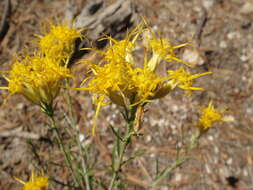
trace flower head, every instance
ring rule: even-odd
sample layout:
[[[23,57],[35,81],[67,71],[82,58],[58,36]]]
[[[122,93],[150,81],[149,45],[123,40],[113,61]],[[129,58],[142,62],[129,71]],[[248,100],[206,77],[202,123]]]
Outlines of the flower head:
[[[176,71],[170,71],[161,75],[156,72],[156,68],[160,64],[162,60],[169,62],[174,61],[184,63],[184,62],[175,57],[174,49],[176,49],[184,46],[187,44],[182,44],[174,47],[169,40],[162,38],[159,39],[153,34],[151,39],[146,38],[143,34],[143,39],[146,43],[145,48],[147,50],[143,56],[142,65],[136,63],[133,52],[135,46],[138,38],[142,34],[147,31],[139,25],[131,32],[127,35],[125,39],[119,41],[110,37],[110,43],[108,48],[105,52],[99,51],[104,56],[101,64],[98,65],[93,63],[89,63],[92,72],[91,76],[84,80],[87,86],[86,88],[80,88],[78,89],[89,90],[93,96],[93,101],[97,106],[96,114],[95,118],[97,118],[101,106],[113,103],[128,108],[134,106],[141,106],[155,99],[162,98],[177,86],[186,90],[199,90],[202,88],[193,87],[193,79],[205,75],[210,74],[209,72],[195,75],[191,75],[182,68]]]
[[[203,108],[201,112],[201,115],[198,122],[197,127],[202,131],[206,131],[210,128],[217,122],[225,122],[226,120],[223,116],[224,111],[219,111],[215,109],[212,103],[213,102],[210,102],[207,107]]]
[[[9,90],[11,94],[19,93],[35,104],[42,106],[50,106],[55,98],[58,94],[62,83],[62,79],[72,76],[69,69],[60,65],[55,62],[57,61],[52,58],[38,55],[33,56],[27,56],[23,59],[14,61],[14,62],[10,71],[8,71],[8,76],[4,76],[8,83],[8,87],[1,87],[1,89],[5,89]]]
[[[95,97],[93,97],[95,101],[96,104],[98,104],[97,99],[98,101],[98,96],[104,95],[109,96],[113,96],[112,98],[114,102],[120,105],[123,105],[121,99],[117,101],[117,94],[119,97],[121,93],[126,93],[126,91],[130,89],[128,89],[128,82],[130,78],[128,70],[132,68],[131,67],[128,63],[109,63],[111,64],[106,64],[102,66],[92,65],[92,70],[94,74],[92,78],[88,83],[88,87],[85,89],[89,90],[94,93]],[[105,102],[102,104],[106,104],[105,99],[99,99],[99,100]]]
[[[109,40],[109,44],[110,42],[108,49],[105,51],[99,51],[103,56],[104,54],[104,61],[105,61],[109,63],[115,62],[113,63],[131,62],[133,61],[132,52],[136,46],[136,41],[142,31],[142,24],[139,24],[138,26],[134,28],[131,32],[128,33],[125,39],[119,41],[111,37],[109,37],[103,38]]]
[[[95,104],[106,105],[109,103],[106,99],[107,96],[110,100],[110,101],[118,105],[122,106],[126,106],[126,102],[132,105],[141,104],[147,102],[154,99],[160,98],[166,95],[172,88],[171,83],[167,81],[168,77],[161,77],[154,72],[145,64],[143,68],[141,67],[136,67],[130,63],[126,62],[124,63],[110,63],[102,65],[102,66],[91,64],[92,70],[94,75],[87,79],[87,88],[78,88],[81,89],[88,90],[93,93],[93,100]]]
[[[25,182],[21,180],[16,178],[16,179],[19,183],[23,184],[23,186],[22,190],[47,190],[48,188],[48,178],[44,176],[44,174],[42,171],[41,176],[37,176],[36,173],[35,175],[33,170],[30,178],[29,181]]]
[[[165,90],[165,88],[169,91],[171,90],[171,86],[168,87],[165,82],[168,79],[165,77],[161,77],[159,76],[146,65],[145,64],[143,68],[138,67],[134,68],[132,72],[131,73],[131,79],[130,84],[133,88],[133,89],[135,96],[133,104],[140,104],[146,102],[150,102],[150,100],[163,97],[160,94],[162,90]]]
[[[65,24],[66,25],[50,25],[50,31],[43,36],[39,36],[40,38],[39,42],[38,43],[40,51],[48,57],[51,57],[57,60],[65,61],[66,63],[74,51],[75,46],[74,43],[75,39],[80,38],[82,37],[81,30],[78,30],[70,28],[69,26]]]

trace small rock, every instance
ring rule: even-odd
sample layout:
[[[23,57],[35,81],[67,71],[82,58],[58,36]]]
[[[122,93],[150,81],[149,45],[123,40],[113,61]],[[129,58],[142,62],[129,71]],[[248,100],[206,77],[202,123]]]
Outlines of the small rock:
[[[233,163],[233,160],[234,159],[230,158],[227,160],[227,164],[230,165]]]
[[[220,44],[220,48],[224,48],[223,49],[227,48],[227,43],[225,41],[221,41]]]
[[[22,110],[24,108],[25,104],[22,103],[19,103],[19,105],[18,103],[16,107],[18,110]]]
[[[253,2],[245,2],[241,8],[239,12],[242,14],[249,14],[253,13]]]
[[[82,134],[80,134],[79,137],[79,141],[82,142],[85,138],[86,137]]]
[[[192,66],[201,65],[203,65],[205,62],[204,58],[201,56],[200,51],[196,50],[198,49],[193,48],[189,49],[190,48],[186,49],[185,50],[183,54],[183,59],[185,62],[189,62]]]
[[[212,136],[208,136],[208,139],[211,141],[215,140],[214,139],[214,137]]]
[[[244,62],[248,60],[249,59],[248,56],[244,55],[242,55],[241,57],[240,55],[240,60]]]
[[[237,39],[241,37],[240,33],[236,32],[231,32],[227,34],[227,38],[231,40],[234,39],[236,39],[237,37]]]
[[[176,173],[175,176],[175,181],[179,182],[180,181],[182,180],[182,175],[180,173]]]
[[[151,135],[147,135],[145,140],[146,142],[147,143],[151,141],[152,139]]]
[[[203,5],[206,9],[210,9],[212,6],[213,8],[213,6],[215,2],[215,0],[204,0],[203,3]]]
[[[249,177],[249,174],[247,170],[245,168],[243,171],[243,176],[247,177],[248,175]]]
[[[205,166],[206,170],[207,173],[211,173],[212,171],[209,165],[206,164]]]
[[[226,115],[224,118],[226,121],[231,122],[235,122],[235,120],[234,116],[230,115]]]

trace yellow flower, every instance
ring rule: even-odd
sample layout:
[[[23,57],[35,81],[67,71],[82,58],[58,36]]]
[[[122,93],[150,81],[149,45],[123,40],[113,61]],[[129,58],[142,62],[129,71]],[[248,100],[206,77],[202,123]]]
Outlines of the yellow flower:
[[[160,98],[166,95],[172,88],[172,86],[166,84],[167,77],[160,77],[154,72],[145,64],[144,63],[144,68],[137,67],[133,69],[134,70],[130,73],[131,75],[131,79],[129,80],[130,84],[129,85],[133,87],[134,100],[131,104],[137,105],[135,104],[140,104],[145,102],[149,102],[154,99]]]
[[[89,63],[93,74],[82,82],[88,87],[81,88],[77,88],[81,90],[89,90],[93,96],[93,103],[97,105],[97,108],[94,122],[95,121],[102,106],[112,103],[129,108],[129,106],[138,106],[156,99],[164,97],[166,95],[177,86],[187,90],[199,90],[203,88],[192,87],[193,79],[205,75],[210,74],[210,72],[194,75],[192,75],[188,72],[184,71],[183,67],[175,71],[169,71],[163,75],[156,74],[156,69],[158,65],[162,60],[170,62],[171,61],[184,62],[175,57],[174,49],[175,49],[185,46],[186,44],[176,46],[172,46],[168,40],[161,38],[159,41],[156,36],[152,35],[153,39],[148,39],[144,38],[145,42],[148,42],[147,50],[152,50],[151,58],[149,52],[145,53],[143,57],[143,64],[141,65],[136,63],[133,57],[133,52],[138,37],[146,31],[139,24],[133,31],[129,33],[125,39],[118,41],[110,37],[106,39],[110,40],[109,48],[105,52],[99,51],[104,57],[101,64],[97,65],[93,63]]]
[[[63,79],[71,76],[70,70],[65,67],[59,65],[61,64],[56,64],[56,60],[52,59],[53,58],[37,55],[32,56],[27,56],[21,60],[17,60],[14,62],[10,71],[8,71],[8,76],[4,76],[8,83],[8,87],[0,87],[0,89],[5,89],[9,90],[11,94],[17,93],[21,94],[29,100],[35,104],[42,106],[42,107],[47,106],[51,106],[53,101],[59,93]]]
[[[186,71],[185,71],[183,67],[178,68],[180,69],[174,70],[168,70],[169,77],[167,78],[171,79],[171,84],[172,82],[175,87],[177,86],[185,90],[203,90],[203,88],[195,87],[193,85],[193,79],[206,75],[210,74],[213,72],[208,72],[197,74],[191,75],[191,73]]]
[[[92,133],[94,134],[95,132],[96,121],[101,107],[109,104],[108,97],[114,103],[119,105],[124,106],[124,97],[121,95],[128,91],[128,81],[130,77],[128,74],[128,68],[126,67],[130,66],[131,67],[128,63],[118,63],[112,62],[114,63],[110,63],[100,66],[101,65],[90,64],[93,75],[87,78],[83,83],[87,81],[87,87],[85,88],[76,88],[79,90],[89,90],[92,94],[93,102],[97,107],[96,112],[93,123],[94,124]]]
[[[173,61],[181,63],[188,65],[190,65],[190,63],[185,62],[176,57],[175,54],[174,50],[185,46],[188,44],[186,43],[175,46],[173,46],[171,42],[168,40],[164,38],[157,38],[153,33],[152,35],[153,39],[148,40],[147,44],[147,48],[152,50],[152,56],[148,63],[148,67],[149,66],[151,70],[155,70],[158,64],[163,60],[167,62],[173,62]]]
[[[107,51],[97,51],[101,54],[104,55],[104,59],[105,61],[110,63],[114,62],[118,63],[125,62],[129,62],[129,63],[133,61],[132,52],[134,49],[136,45],[136,41],[140,34],[142,30],[142,24],[140,24],[136,27],[128,34],[127,35],[125,39],[119,41],[111,37],[107,37],[102,39],[103,41],[104,39],[109,40],[109,44],[110,43],[108,48]]]
[[[48,188],[49,183],[48,182],[48,178],[44,176],[44,173],[42,172],[41,176],[37,176],[36,173],[35,175],[33,170],[30,178],[29,181],[25,182],[21,180],[16,178],[16,180],[20,183],[24,185],[22,190],[47,190]]]
[[[124,91],[128,89],[128,81],[130,77],[128,74],[128,69],[126,65],[129,65],[126,63],[120,63],[122,64],[116,63],[109,63],[111,64],[106,64],[102,66],[97,66],[99,65],[92,64],[92,70],[94,75],[92,76],[90,81],[88,81],[88,87],[86,88],[82,88],[88,90],[94,93],[94,96],[93,96],[95,104],[98,104],[98,99],[104,103],[102,104],[107,104],[105,100],[97,97],[102,95],[109,96],[113,94],[114,94],[115,98],[117,96],[115,94],[123,93]],[[121,104],[121,101],[117,103]],[[115,101],[117,102],[116,98]]]
[[[143,103],[148,102],[153,99],[160,98],[164,96],[172,89],[172,85],[167,81],[166,83],[167,77],[160,77],[154,72],[149,69],[145,63],[143,68],[139,67],[134,67],[134,65],[130,63],[124,62],[126,63],[110,63],[100,66],[91,63],[93,74],[94,75],[87,79],[87,88],[80,88],[78,89],[88,90],[93,93],[93,102],[97,105],[106,105],[111,102],[106,101],[106,96],[114,103],[121,106],[126,106],[126,104],[134,105]]]
[[[224,111],[219,111],[215,109],[211,101],[208,105],[208,107],[203,108],[201,112],[201,115],[198,122],[197,127],[202,131],[206,131],[210,128],[213,127],[214,123],[219,122],[224,122],[226,121],[223,116]]]
[[[52,25],[51,23],[49,33],[48,33],[43,36],[39,36],[40,38],[38,45],[39,44],[40,51],[48,57],[55,58],[53,59],[64,61],[65,63],[69,61],[69,59],[74,51],[75,45],[74,43],[77,38],[81,38],[82,37],[81,30],[72,29],[67,25]]]

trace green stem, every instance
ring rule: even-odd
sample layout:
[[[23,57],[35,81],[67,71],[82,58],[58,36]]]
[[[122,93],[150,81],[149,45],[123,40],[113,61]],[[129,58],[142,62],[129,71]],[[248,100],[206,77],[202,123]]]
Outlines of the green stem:
[[[90,179],[88,175],[88,173],[86,163],[84,157],[83,147],[82,146],[79,138],[80,132],[78,129],[78,133],[77,140],[78,144],[79,152],[82,156],[82,168],[85,181],[86,190],[91,190],[92,188],[91,189]]]
[[[199,139],[201,135],[202,134],[198,131],[197,133],[192,135],[190,144],[184,149],[183,150],[179,152],[179,156],[175,162],[170,166],[164,169],[155,179],[152,183],[151,185],[151,189],[155,187],[162,179],[166,177],[168,173],[169,173],[173,170],[179,167],[184,163],[190,159],[191,158],[184,155],[188,154],[193,148],[195,148]]]
[[[172,166],[168,167],[159,174],[151,185],[151,188],[154,188],[163,178],[167,176],[168,172],[169,173],[176,168],[180,167],[183,163],[190,159],[189,157],[184,157],[186,158],[177,159],[176,162],[173,163]]]
[[[117,173],[115,172],[114,171],[112,179],[110,183],[109,190],[112,190],[116,179],[117,177]]]
[[[92,188],[90,181],[90,177],[89,177],[87,169],[87,165],[84,157],[85,155],[84,151],[83,150],[83,146],[81,144],[79,136],[80,136],[80,128],[76,129],[74,126],[76,122],[76,115],[73,109],[72,98],[70,94],[70,91],[67,91],[67,104],[71,119],[70,119],[69,123],[72,127],[74,129],[77,131],[76,140],[78,145],[79,153],[79,154],[83,156],[81,156],[82,171],[82,175],[84,178],[85,182],[86,190],[91,190]],[[67,84],[69,84],[69,79],[66,79]]]
[[[119,151],[116,158],[114,158],[113,169],[113,176],[110,183],[109,188],[108,190],[112,190],[115,184],[116,179],[117,179],[122,167],[124,155],[126,151],[126,149],[128,145],[131,141],[131,138],[134,134],[134,123],[136,115],[137,107],[138,106],[133,106],[130,111],[130,117],[129,115],[126,119],[127,125],[127,129],[124,136],[123,141],[120,139],[116,139],[119,140]],[[115,143],[114,148],[117,148],[117,143]],[[115,137],[118,138],[120,137]],[[114,156],[116,155],[115,153]]]
[[[53,115],[48,115],[49,119],[50,119],[51,123],[50,127],[54,133],[54,134],[56,137],[56,139],[57,143],[61,150],[64,155],[64,156],[67,166],[71,171],[72,176],[74,181],[76,185],[81,186],[80,182],[79,182],[78,178],[75,174],[75,172],[72,165],[71,160],[71,159],[68,154],[63,144],[63,142],[60,136],[60,134],[55,121]]]

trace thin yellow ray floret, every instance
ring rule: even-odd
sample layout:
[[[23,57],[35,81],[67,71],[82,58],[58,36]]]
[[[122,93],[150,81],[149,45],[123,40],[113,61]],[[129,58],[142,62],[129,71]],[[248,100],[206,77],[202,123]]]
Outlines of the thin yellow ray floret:
[[[160,77],[154,72],[149,69],[149,67],[145,66],[143,67],[145,68],[138,68],[138,67],[134,69],[133,70],[131,74],[131,84],[133,87],[134,91],[136,95],[134,104],[145,103],[143,102],[148,102],[155,97],[160,90],[162,88],[163,88],[164,83],[163,82],[168,78],[164,77]]]
[[[193,79],[200,77],[205,75],[212,74],[212,72],[208,72],[197,74],[191,75],[191,73],[187,71],[182,67],[178,68],[180,69],[174,70],[168,70],[169,77],[168,77],[174,85],[185,90],[203,90],[203,88],[198,87],[194,87],[193,84],[194,83]]]
[[[117,40],[109,36],[102,39],[100,40],[109,40],[109,46],[107,50],[105,51],[97,51],[101,54],[104,55],[104,59],[106,62],[113,63],[129,62],[129,63],[133,62],[132,52],[135,48],[136,46],[136,42],[138,38],[143,30],[142,27],[143,27],[143,23],[142,23],[137,26],[130,32],[129,32],[123,40]]]

